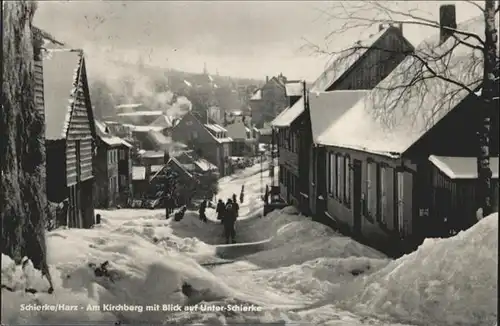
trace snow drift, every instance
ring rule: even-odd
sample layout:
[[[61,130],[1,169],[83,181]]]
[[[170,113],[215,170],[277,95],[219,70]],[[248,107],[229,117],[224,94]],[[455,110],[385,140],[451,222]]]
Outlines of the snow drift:
[[[428,239],[414,252],[390,263],[386,267],[356,284],[358,293],[341,304],[345,307],[353,307],[356,311],[374,315],[386,315],[396,319],[423,325],[492,325],[497,321],[498,245],[498,212],[487,217],[468,230],[447,239]]]

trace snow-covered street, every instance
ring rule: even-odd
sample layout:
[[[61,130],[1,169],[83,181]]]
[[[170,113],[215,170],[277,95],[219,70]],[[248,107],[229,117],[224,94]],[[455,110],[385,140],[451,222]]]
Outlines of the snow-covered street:
[[[58,229],[47,234],[49,263],[56,288],[53,294],[43,292],[48,286],[34,270],[24,272],[6,256],[2,256],[2,283],[17,291],[2,290],[2,324],[44,323],[48,324],[90,321],[118,321],[134,324],[141,322],[159,323],[224,325],[238,323],[274,322],[278,324],[355,325],[495,325],[497,313],[498,214],[489,216],[467,231],[448,239],[427,240],[416,252],[394,261],[383,255],[299,214],[291,206],[262,217],[262,190],[269,181],[267,169],[261,176],[259,164],[229,177],[221,179],[218,198],[225,199],[240,191],[244,183],[246,195],[236,227],[238,245],[222,245],[222,226],[216,219],[213,209],[208,210],[208,223],[201,222],[196,212],[188,211],[181,221],[165,220],[164,210],[124,209],[100,212],[103,221],[92,229]],[[254,307],[253,311],[200,311],[208,305],[245,308]],[[109,261],[109,276],[97,276],[89,264],[100,265]],[[188,298],[180,291],[184,282],[192,286],[194,294]],[[173,311],[176,305],[198,307],[196,311]],[[28,287],[42,291],[35,294],[23,292]],[[76,311],[58,305],[75,306]],[[158,304],[158,309],[145,310]],[[38,307],[44,311],[33,311]]]

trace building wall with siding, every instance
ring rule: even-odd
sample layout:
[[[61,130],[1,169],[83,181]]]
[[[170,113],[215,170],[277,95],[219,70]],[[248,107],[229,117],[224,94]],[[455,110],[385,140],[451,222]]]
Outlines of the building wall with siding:
[[[70,186],[77,183],[79,181],[84,181],[93,177],[92,166],[92,137],[90,119],[87,110],[82,78],[79,79],[76,98],[74,104],[73,111],[70,119],[67,136],[66,152],[67,156],[67,185]],[[80,143],[79,154],[76,153],[78,141]],[[79,158],[79,162],[77,162],[77,155]]]
[[[348,169],[347,181],[349,185],[349,192],[350,204],[346,204],[342,198],[337,198],[330,190],[329,184],[330,174],[330,153],[338,154],[344,157],[348,156],[351,165],[355,159],[361,161],[361,234],[367,238],[374,240],[387,241],[394,233],[398,233],[399,230],[406,235],[411,235],[412,231],[413,174],[408,170],[401,171],[401,161],[376,155],[372,155],[368,153],[351,150],[332,147],[327,147],[326,158],[325,164],[327,171],[325,178],[327,185],[327,212],[326,216],[333,219],[335,223],[342,225],[352,230],[354,225],[354,217],[353,213],[354,199],[354,194],[353,173],[352,169]],[[385,178],[386,208],[384,212],[385,218],[385,224],[380,221],[378,208],[375,217],[368,213],[367,207],[368,203],[366,199],[370,187],[374,187],[378,190],[378,179],[377,174],[373,175],[370,182],[368,182],[368,161],[377,166],[381,165],[385,166],[386,176]],[[403,180],[404,190],[403,201],[402,205],[404,221],[398,225],[397,213],[395,208],[397,199],[395,188],[396,182],[396,175],[399,170],[403,173],[404,181]],[[334,183],[337,179],[337,175],[335,172]],[[377,201],[377,195],[372,199]],[[347,177],[342,173],[342,178]],[[379,207],[377,202],[376,206]]]

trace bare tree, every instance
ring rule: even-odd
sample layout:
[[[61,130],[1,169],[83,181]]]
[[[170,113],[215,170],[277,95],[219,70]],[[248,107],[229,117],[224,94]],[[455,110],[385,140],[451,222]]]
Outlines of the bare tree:
[[[376,1],[350,2],[346,3],[336,2],[326,11],[321,12],[329,19],[341,25],[326,37],[326,46],[319,46],[309,42],[306,46],[312,49],[314,53],[331,55],[329,75],[341,70],[334,67],[350,65],[374,44],[360,42],[341,51],[327,51],[328,45],[341,35],[349,31],[376,28],[382,25],[416,25],[438,29],[446,37],[422,42],[416,49],[402,53],[400,49],[377,48],[388,53],[401,53],[408,56],[393,72],[376,87],[367,100],[374,109],[373,113],[387,128],[392,128],[406,119],[427,128],[456,106],[468,95],[477,97],[483,105],[478,106],[477,113],[478,157],[478,185],[480,205],[484,217],[492,212],[492,196],[490,160],[490,134],[492,114],[493,110],[498,109],[499,70],[497,16],[499,10],[498,1],[492,0],[484,0],[484,7],[473,1],[467,1],[477,12],[478,16],[458,26],[452,23],[444,27],[438,21],[431,19],[429,14],[417,9],[409,10],[397,9],[397,3],[387,3]],[[321,77],[315,82],[316,86],[322,83]]]
[[[3,3],[3,56],[2,109],[0,114],[1,152],[0,216],[2,223],[2,251],[18,262],[25,256],[32,260],[35,267],[41,270],[51,283],[47,262],[46,244],[44,235],[47,203],[45,192],[43,163],[45,158],[43,139],[44,127],[43,115],[35,106],[33,66],[34,62],[34,40],[31,23],[36,7],[34,2],[21,0]]]

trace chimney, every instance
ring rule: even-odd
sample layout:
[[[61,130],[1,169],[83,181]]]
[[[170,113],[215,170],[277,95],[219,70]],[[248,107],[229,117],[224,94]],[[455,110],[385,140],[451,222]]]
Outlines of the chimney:
[[[398,26],[399,29],[401,34],[403,35],[403,23],[399,23]]]
[[[169,155],[168,151],[165,150],[164,153],[164,164],[167,164],[170,159],[170,155]]]
[[[266,84],[269,80],[269,76],[266,76]]]
[[[380,25],[379,23],[379,32],[383,30],[385,27],[384,28],[384,24],[381,23]]]
[[[446,27],[455,29],[457,27],[456,20],[456,10],[455,5],[451,4],[447,4],[449,5],[444,5],[440,6],[440,45],[444,43],[453,33],[453,31],[447,30]]]

